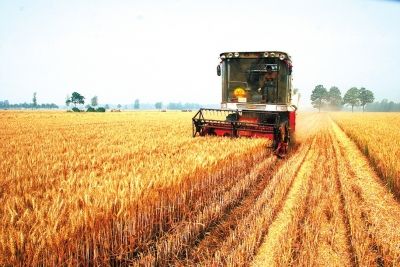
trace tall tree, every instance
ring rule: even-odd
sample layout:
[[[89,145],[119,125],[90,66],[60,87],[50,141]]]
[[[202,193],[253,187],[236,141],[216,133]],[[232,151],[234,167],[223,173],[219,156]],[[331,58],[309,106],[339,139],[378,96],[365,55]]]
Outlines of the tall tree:
[[[359,95],[360,91],[358,88],[354,87],[353,87],[349,89],[344,96],[343,100],[344,104],[346,104],[351,105],[352,109],[352,113],[353,111],[354,106],[358,106],[360,103]]]
[[[156,102],[155,105],[156,110],[157,109],[161,109],[162,107],[162,102]]]
[[[98,105],[98,97],[97,96],[93,96],[95,97],[91,98],[91,106],[95,107],[96,106]]]
[[[366,89],[362,87],[359,91],[359,97],[360,103],[363,109],[363,113],[365,109],[365,105],[369,103],[373,103],[374,99],[374,95],[371,91]]]
[[[139,99],[136,99],[134,103],[134,109],[139,109],[140,108],[140,104]]]
[[[340,90],[336,86],[332,86],[329,90],[328,93],[328,103],[331,109],[336,110],[340,109],[340,108],[342,104],[342,98]]]
[[[326,89],[323,85],[317,85],[312,92],[311,99],[312,104],[314,108],[318,108],[319,112],[320,112],[321,109],[323,105],[324,105],[328,98],[328,93]]]
[[[78,104],[83,104],[85,103],[84,99],[86,98],[77,92],[73,92],[71,97],[70,98],[66,100],[66,104],[69,105],[71,103],[73,103],[76,108],[77,103]]]
[[[37,94],[35,91],[33,94],[33,100],[32,98],[33,104],[33,108],[37,108]]]

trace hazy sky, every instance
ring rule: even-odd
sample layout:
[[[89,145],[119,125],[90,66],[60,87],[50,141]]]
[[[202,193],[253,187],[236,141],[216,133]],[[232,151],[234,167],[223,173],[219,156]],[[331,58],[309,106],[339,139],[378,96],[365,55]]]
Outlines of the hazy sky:
[[[219,53],[227,51],[280,50],[288,52],[292,57],[294,68],[294,86],[302,92],[303,105],[308,105],[310,94],[315,85],[322,84],[328,88],[336,84],[343,93],[352,86],[365,87],[373,91],[377,100],[385,98],[400,102],[400,2],[376,0],[294,1],[185,1],[181,0],[161,1],[34,1],[0,0],[0,100],[8,99],[11,103],[22,102],[31,102],[33,92],[37,91],[39,103],[52,102],[63,104],[67,94],[77,91],[89,98],[97,94],[100,103],[131,104],[138,97],[142,102],[169,101],[216,103],[221,102],[221,82],[216,73]]]

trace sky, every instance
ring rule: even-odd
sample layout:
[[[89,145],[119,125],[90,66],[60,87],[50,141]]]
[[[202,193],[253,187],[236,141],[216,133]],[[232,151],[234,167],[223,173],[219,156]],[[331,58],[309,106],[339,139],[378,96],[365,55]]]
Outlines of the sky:
[[[292,56],[293,66],[293,84],[301,93],[300,106],[309,106],[311,92],[316,85],[321,84],[328,88],[336,85],[343,93],[351,87],[364,87],[374,92],[376,100],[387,99],[400,102],[400,2],[379,0],[271,1],[242,0],[210,1],[159,0],[103,1],[76,0],[64,1],[44,1],[0,0],[0,100],[8,100],[12,103],[31,102],[33,92],[37,92],[38,103],[64,104],[66,97],[76,90],[88,99],[96,95],[101,103],[132,104],[136,98],[142,102],[178,102],[221,103],[221,81],[216,72],[220,53],[230,51],[261,51],[276,50],[288,52]]]

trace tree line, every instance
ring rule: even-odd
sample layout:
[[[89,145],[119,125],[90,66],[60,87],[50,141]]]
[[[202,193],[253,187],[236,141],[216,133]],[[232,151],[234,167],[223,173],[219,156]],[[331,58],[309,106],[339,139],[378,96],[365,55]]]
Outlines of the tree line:
[[[10,104],[8,100],[3,100],[5,101],[0,101],[0,109],[22,109],[20,108],[27,109],[56,109],[60,108],[55,104],[53,103],[47,104],[49,103],[39,104],[34,105],[31,103],[24,103]]]
[[[322,85],[317,85],[312,92],[311,97],[311,102],[314,108],[316,108],[320,111],[321,109],[334,110],[339,110],[345,105],[351,106],[353,112],[355,106],[362,106],[363,112],[367,104],[373,103],[374,99],[374,95],[373,92],[363,87],[359,89],[357,87],[353,87],[347,90],[347,91],[343,97],[341,96],[341,92],[337,86],[333,86],[328,90]]]
[[[201,107],[201,105],[197,103],[191,103],[171,102],[165,105],[161,102],[157,102],[153,104],[147,104],[141,105],[140,100],[135,98],[133,105],[133,109],[137,110],[143,108],[148,109],[152,108],[159,109],[166,108],[172,110],[186,110],[197,109]],[[73,105],[72,111],[80,111],[77,106],[85,104],[85,97],[77,92],[73,92],[71,96],[67,96],[66,102],[65,102],[67,106]],[[87,111],[92,111],[98,104],[98,98],[99,97],[95,96],[90,100],[90,104],[86,105]],[[116,107],[119,109],[124,106],[119,103]],[[107,103],[104,107],[105,109],[109,109],[110,107]],[[129,106],[125,105],[125,109]]]
[[[387,99],[384,99],[379,102],[375,102],[367,105],[366,107],[366,111],[373,112],[400,112],[400,103],[396,103]]]
[[[7,100],[0,101],[0,109],[47,109],[57,109],[59,108],[56,104],[52,103],[46,103],[38,104],[37,99],[37,94],[35,91],[33,94],[32,103],[25,103],[27,102],[22,103],[12,104]]]

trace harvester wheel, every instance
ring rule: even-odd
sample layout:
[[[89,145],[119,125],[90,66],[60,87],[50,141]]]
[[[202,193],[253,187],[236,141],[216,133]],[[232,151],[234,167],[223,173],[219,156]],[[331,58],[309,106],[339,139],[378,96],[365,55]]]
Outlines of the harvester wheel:
[[[276,139],[273,139],[272,142],[272,146],[271,147],[273,150],[274,151],[277,149],[278,145],[278,143]]]
[[[280,126],[277,134],[273,144],[274,148],[274,152],[279,158],[283,158],[286,156],[287,152],[288,145],[290,136],[289,135],[288,127],[287,122],[285,122],[280,125]],[[276,149],[275,147],[276,145]]]
[[[294,131],[289,131],[289,148],[294,148],[296,145],[296,136]]]

